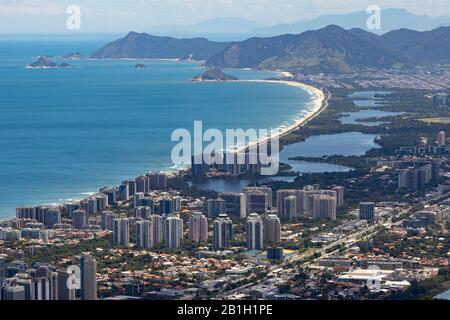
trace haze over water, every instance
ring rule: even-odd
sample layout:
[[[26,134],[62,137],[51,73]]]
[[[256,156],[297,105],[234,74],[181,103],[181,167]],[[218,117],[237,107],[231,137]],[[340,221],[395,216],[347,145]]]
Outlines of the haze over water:
[[[83,197],[88,193],[97,191],[102,186],[119,184],[124,179],[131,178],[150,170],[166,170],[171,168],[170,153],[174,144],[170,140],[172,131],[177,128],[186,128],[192,130],[194,120],[202,120],[205,128],[257,128],[272,128],[292,123],[293,119],[307,112],[311,100],[308,92],[286,85],[257,83],[193,83],[188,80],[205,71],[196,64],[184,62],[158,61],[130,61],[104,60],[68,61],[74,67],[67,69],[30,70],[23,68],[41,55],[62,56],[69,52],[78,51],[87,55],[107,42],[112,38],[54,38],[33,36],[16,38],[8,37],[0,38],[0,152],[0,219],[13,216],[15,207],[23,205],[34,205],[56,203]],[[274,75],[266,72],[226,70],[242,79],[263,79]],[[146,69],[138,70],[133,67],[138,62],[146,64]]]

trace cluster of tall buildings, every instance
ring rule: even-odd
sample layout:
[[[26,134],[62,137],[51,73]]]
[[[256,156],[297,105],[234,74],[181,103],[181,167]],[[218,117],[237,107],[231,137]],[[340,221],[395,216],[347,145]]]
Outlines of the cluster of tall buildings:
[[[244,194],[246,199],[246,209],[247,215],[253,213],[264,214],[273,208],[272,201],[272,189],[268,187],[248,187],[243,189]]]
[[[433,96],[433,107],[450,107],[450,95],[446,93],[440,93]]]
[[[302,189],[282,190],[278,190],[276,194],[276,208],[278,216],[284,220],[292,220],[303,214],[318,219],[336,219],[336,209],[344,205],[344,188],[338,186],[330,190],[323,190],[316,186],[309,186]],[[213,219],[222,214],[226,214],[233,218],[243,219],[251,213],[266,214],[275,209],[273,201],[273,193],[271,189],[267,187],[247,187],[240,193],[221,193],[217,199],[209,199],[207,202],[207,217]]]
[[[429,163],[416,168],[401,169],[398,173],[398,189],[405,189],[420,190],[422,189],[433,180],[435,181],[439,181],[440,160],[434,160]]]
[[[215,218],[222,214],[226,214],[233,218],[244,219],[248,214],[252,213],[265,214],[272,208],[272,189],[265,187],[248,187],[243,189],[242,193],[221,193],[217,199],[211,199],[207,201],[207,214],[209,218]]]
[[[225,214],[239,219],[243,219],[247,216],[246,198],[245,194],[241,193],[221,193],[218,199],[209,199],[207,202],[207,212],[208,218],[213,219],[217,217],[221,214]]]
[[[180,248],[183,235],[183,220],[177,215],[164,216],[156,215],[151,215],[148,219],[140,220],[134,220],[127,218],[118,218],[113,221],[113,245],[121,247],[126,247],[130,246],[130,230],[133,223],[135,228],[136,236],[136,246],[143,249],[149,249],[163,244],[166,248],[173,249]]]
[[[13,261],[6,266],[6,263],[0,258],[0,300],[75,300],[77,287],[80,291],[82,300],[97,300],[97,263],[94,257],[89,255],[85,255],[80,258],[79,273],[70,273],[66,270],[52,271],[47,265],[40,263],[36,263],[30,270],[25,262],[18,260]]]
[[[154,190],[162,190],[167,188],[167,176],[163,173],[154,172],[150,172],[145,175],[140,176],[133,180],[123,181],[119,189],[122,189],[122,193],[128,197],[128,198],[132,196],[137,193],[148,193]]]
[[[289,221],[295,219],[301,215],[305,215],[317,219],[323,219],[336,220],[336,214],[337,208],[344,205],[344,188],[339,186],[335,187],[331,190],[324,190],[317,186],[308,186],[303,189],[278,190],[276,196],[278,216]]]
[[[166,216],[152,215],[149,220],[139,220],[135,221],[136,238],[136,246],[140,248],[147,249],[153,248],[161,244],[170,249],[175,249],[180,248],[182,240],[184,236],[184,221],[177,215]],[[245,226],[247,248],[250,250],[262,250],[267,245],[274,245],[281,242],[281,222],[277,215],[273,214],[266,215],[263,217],[256,213],[253,213],[248,216]],[[213,251],[222,251],[230,248],[233,240],[233,221],[227,214],[220,214],[212,221],[212,231],[213,235],[212,244]],[[201,243],[207,243],[209,239],[209,221],[207,217],[200,212],[194,212],[190,214],[188,222],[188,237],[190,241]],[[114,245],[119,246],[130,246],[130,226],[133,219],[123,218],[114,219],[113,234],[114,232]]]
[[[222,154],[216,154],[216,159],[214,164],[210,164],[205,160],[205,156],[202,154],[196,156],[192,156],[191,160],[192,176],[195,177],[202,177],[212,173],[233,176],[238,176],[245,173],[260,174],[262,166],[259,155],[258,153],[246,153],[238,156],[234,153],[224,153]]]
[[[175,213],[181,211],[182,201],[180,196],[172,196],[166,195],[161,198],[156,200],[149,196],[146,196],[144,192],[140,192],[133,195],[134,211],[135,217],[139,218],[145,218],[151,215],[158,213],[161,215],[167,215]]]
[[[165,184],[165,176],[149,175],[136,178],[135,185],[129,181],[126,190],[134,192],[128,201],[132,216],[122,216],[112,209],[109,201],[115,201],[117,193],[109,188],[102,189],[101,194],[94,196],[79,204],[71,203],[57,208],[49,207],[17,208],[17,216],[22,219],[29,219],[29,228],[22,231],[30,237],[50,240],[51,234],[41,234],[45,227],[69,227],[76,230],[96,230],[113,231],[113,244],[118,247],[130,247],[130,232],[135,232],[136,237],[135,246],[146,249],[162,246],[169,249],[179,249],[184,236],[184,221],[177,213],[181,213],[181,197],[165,193],[157,198],[144,192],[159,183]],[[316,219],[336,220],[336,209],[344,204],[344,188],[336,187],[331,190],[323,190],[317,185],[294,190],[278,190],[275,197],[271,188],[264,186],[245,187],[240,193],[221,193],[217,199],[209,199],[206,203],[206,216],[200,212],[191,213],[188,220],[188,240],[199,243],[207,243],[209,236],[209,220],[213,221],[213,238],[212,245],[216,252],[230,247],[233,237],[233,220],[248,219],[245,223],[247,248],[251,250],[262,250],[267,244],[276,245],[281,239],[281,220],[291,221],[303,215]],[[3,228],[0,233],[0,238],[16,238],[22,236],[13,234],[16,230]]]
[[[60,224],[62,219],[62,212],[59,207],[45,206],[38,206],[36,207],[20,207],[16,209],[16,217],[19,219],[28,219],[35,220],[40,223],[44,224],[45,226],[50,228],[57,224]]]
[[[100,189],[99,193],[78,202],[73,202],[67,203],[61,206],[47,206],[25,207],[20,207],[16,209],[16,215],[18,219],[32,219],[42,223],[49,227],[61,223],[61,218],[64,217],[72,218],[74,212],[78,210],[84,210],[90,215],[102,212],[109,207],[115,207],[121,201],[127,201],[137,193],[148,193],[153,190],[162,190],[167,188],[167,176],[163,173],[151,172],[132,180],[125,181],[118,187],[108,187]],[[148,204],[144,203],[138,206],[145,206]]]
[[[270,214],[263,217],[257,213],[251,213],[247,218],[245,225],[245,232],[246,246],[248,250],[262,250],[267,246],[275,245],[281,242],[281,222],[277,215]],[[214,236],[213,243],[213,251],[222,251],[230,247],[233,239],[233,222],[227,215],[222,214],[214,220],[213,227],[213,232]]]

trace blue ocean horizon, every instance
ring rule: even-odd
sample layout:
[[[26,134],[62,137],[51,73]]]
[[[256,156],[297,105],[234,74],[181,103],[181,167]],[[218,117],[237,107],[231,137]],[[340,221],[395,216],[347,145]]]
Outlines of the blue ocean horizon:
[[[169,157],[174,143],[170,140],[172,131],[180,127],[192,130],[194,121],[201,120],[205,129],[249,128],[268,129],[292,124],[294,120],[306,114],[311,107],[311,96],[309,92],[286,85],[266,83],[193,83],[189,79],[205,71],[197,63],[174,61],[93,60],[67,61],[73,67],[66,69],[24,69],[40,55],[59,57],[73,51],[88,55],[112,39],[107,37],[19,36],[0,37],[0,85],[2,89],[0,100],[0,219],[13,217],[16,206],[53,204],[82,198],[104,186],[118,185],[124,179],[132,178],[150,170],[167,170],[173,167]],[[242,79],[263,79],[275,75],[269,72],[238,70],[225,70]],[[144,63],[148,68],[138,70],[133,67],[137,63]]]

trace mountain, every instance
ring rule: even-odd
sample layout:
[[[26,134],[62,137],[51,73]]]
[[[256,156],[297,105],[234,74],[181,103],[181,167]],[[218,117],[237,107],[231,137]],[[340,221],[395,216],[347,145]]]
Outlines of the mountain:
[[[242,42],[233,43],[224,50],[206,61],[206,65],[210,66],[244,68],[285,69],[307,73],[345,73],[366,68],[390,68],[401,65],[406,59],[399,53],[386,44],[383,38],[360,29],[346,30],[333,24],[329,26],[315,31],[308,31],[298,35],[290,34],[268,38],[252,38]]]
[[[122,38],[106,45],[92,54],[91,57],[96,58],[137,58],[160,59],[179,59],[190,58],[196,60],[204,60],[219,52],[228,46],[228,43],[214,42],[204,38],[182,39],[177,39],[169,37],[162,37],[154,36],[142,33],[131,32],[123,38]]]
[[[220,17],[204,21],[191,25],[172,25],[164,26],[152,27],[147,30],[153,34],[158,33],[174,34],[187,33],[209,34],[216,33],[248,33],[258,28],[264,27],[262,25],[252,21],[237,17]]]
[[[410,61],[416,64],[450,64],[450,27],[441,27],[431,31],[421,32],[404,29],[394,31],[384,34],[382,38],[388,46],[400,53],[405,53]]]
[[[214,42],[203,38],[185,39],[178,39],[167,37],[159,37],[131,32],[126,37],[113,42],[94,53],[92,57],[103,58],[191,58],[198,60],[206,60],[205,64],[210,67],[228,68],[256,68],[276,70],[288,70],[293,72],[338,74],[354,72],[366,69],[408,68],[415,65],[438,64],[450,63],[450,27],[441,27],[435,30],[422,32],[403,29],[389,32],[381,36],[361,29],[355,28],[347,30],[334,24],[321,29],[310,31],[299,34],[288,34],[266,38],[256,37],[245,40],[228,43],[224,42]]]
[[[290,33],[298,34],[310,30],[315,30],[330,25],[337,25],[346,29],[359,28],[367,31],[371,31],[380,34],[401,28],[411,29],[421,31],[426,31],[450,24],[450,17],[440,17],[418,16],[404,9],[385,9],[381,11],[381,30],[367,30],[367,20],[370,15],[365,11],[354,12],[349,14],[331,15],[324,15],[314,19],[290,24],[283,24],[255,29],[253,33],[263,36],[276,35]]]

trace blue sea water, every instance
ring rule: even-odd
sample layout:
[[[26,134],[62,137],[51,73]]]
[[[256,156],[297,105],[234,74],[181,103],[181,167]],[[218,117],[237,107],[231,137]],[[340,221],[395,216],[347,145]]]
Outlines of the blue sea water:
[[[126,179],[136,176],[149,170],[166,170],[171,168],[170,153],[174,143],[170,140],[172,131],[177,128],[192,129],[194,120],[202,120],[205,129],[210,128],[270,128],[290,124],[294,118],[306,113],[310,107],[311,97],[308,92],[292,87],[279,84],[255,83],[195,83],[188,81],[194,76],[203,72],[198,64],[185,62],[161,61],[99,60],[70,61],[71,69],[45,69],[33,70],[23,68],[41,55],[61,56],[69,52],[78,51],[87,55],[112,39],[107,37],[78,37],[69,38],[44,36],[0,37],[0,219],[14,215],[14,208],[18,206],[57,203],[79,198],[106,185],[115,185]],[[266,72],[226,70],[243,79],[261,79],[274,75]],[[133,67],[137,63],[147,64],[147,69],[137,70]]]

